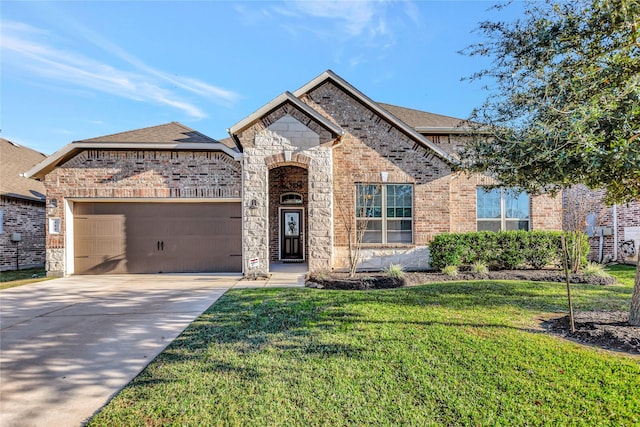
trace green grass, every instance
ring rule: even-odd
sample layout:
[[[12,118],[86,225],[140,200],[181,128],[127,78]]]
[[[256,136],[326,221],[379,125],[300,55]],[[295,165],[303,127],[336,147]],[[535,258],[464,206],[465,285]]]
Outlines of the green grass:
[[[251,289],[230,291],[200,317],[92,420],[89,425],[197,425],[281,426],[410,425],[482,426],[593,425],[630,426],[640,424],[640,359],[583,346],[538,331],[538,318],[566,309],[564,284],[553,283],[478,281],[474,282],[450,282],[386,291],[333,291],[306,289]],[[628,310],[632,290],[625,268],[611,272],[625,278],[624,284],[609,286],[574,285],[575,310]]]
[[[0,290],[28,284],[51,279],[46,277],[46,272],[44,268],[36,268],[34,269],[7,271],[0,272]],[[37,278],[33,278],[33,275],[37,275]]]
[[[605,272],[606,272],[615,277],[617,281],[628,286],[633,287],[636,271],[636,267],[629,265],[617,264],[605,268]]]

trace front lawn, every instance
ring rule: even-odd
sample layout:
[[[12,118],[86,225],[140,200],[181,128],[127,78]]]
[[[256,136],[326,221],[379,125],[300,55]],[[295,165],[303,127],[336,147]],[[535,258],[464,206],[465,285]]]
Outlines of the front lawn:
[[[597,425],[628,426],[640,424],[640,358],[583,346],[540,332],[538,319],[565,310],[565,285],[558,283],[480,281],[476,282],[450,282],[393,290],[360,292],[305,289],[251,289],[230,291],[202,315],[131,383],[91,420],[89,425],[252,425],[256,426],[433,425],[495,426],[533,425]],[[610,286],[578,285],[573,287],[576,310],[628,310],[633,283]]]
[[[636,267],[631,265],[618,264],[612,265],[605,268],[605,271],[616,278],[619,283],[633,287],[636,271]]]

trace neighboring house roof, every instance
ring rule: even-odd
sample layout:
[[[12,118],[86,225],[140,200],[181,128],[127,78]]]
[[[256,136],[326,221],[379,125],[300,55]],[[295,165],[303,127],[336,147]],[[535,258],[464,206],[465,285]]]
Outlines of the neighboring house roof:
[[[240,159],[241,155],[226,145],[177,122],[173,122],[165,124],[78,141],[67,145],[31,169],[24,173],[24,176],[41,179],[57,166],[65,162],[83,150],[90,149],[127,149],[150,150],[179,150],[202,151],[220,151],[224,152],[236,160]]]
[[[345,80],[329,69],[293,93],[297,98],[311,91],[321,85],[329,79],[349,93],[360,102],[384,118],[401,131],[410,137],[424,147],[434,152],[437,156],[455,166],[460,162],[451,155],[428,140],[410,125],[399,118],[365,95]]]
[[[43,183],[21,176],[21,173],[31,167],[45,159],[45,155],[34,150],[19,145],[3,138],[0,138],[0,195],[28,200],[45,202],[45,189]]]

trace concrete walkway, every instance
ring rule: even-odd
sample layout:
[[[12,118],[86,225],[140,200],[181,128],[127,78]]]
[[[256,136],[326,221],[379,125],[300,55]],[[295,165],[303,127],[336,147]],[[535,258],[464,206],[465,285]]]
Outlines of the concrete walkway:
[[[78,426],[105,404],[111,397],[129,382],[197,317],[230,288],[302,286],[304,274],[293,272],[283,272],[261,281],[241,280],[240,275],[199,275],[177,274],[148,275],[73,276],[0,291],[0,426]]]
[[[303,287],[305,283],[305,278],[308,271],[308,265],[305,263],[272,263],[270,266],[270,274],[268,278],[258,278],[257,280],[245,279],[238,283],[235,287]]]

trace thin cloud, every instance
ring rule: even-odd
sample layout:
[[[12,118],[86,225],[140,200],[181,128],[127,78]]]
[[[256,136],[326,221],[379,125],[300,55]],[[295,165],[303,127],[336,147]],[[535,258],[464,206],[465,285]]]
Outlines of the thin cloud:
[[[216,102],[221,102],[227,105],[236,101],[240,97],[235,92],[217,87],[206,83],[194,78],[175,76],[149,66],[117,45],[103,37],[99,34],[77,21],[71,19],[68,15],[58,19],[64,19],[65,24],[73,29],[75,33],[80,35],[94,45],[126,62],[142,72],[202,97],[208,98]]]
[[[3,62],[27,70],[34,74],[48,79],[91,89],[142,102],[149,102],[177,109],[194,118],[201,119],[208,116],[198,106],[184,100],[173,90],[165,87],[169,85],[222,104],[229,105],[239,97],[234,92],[213,86],[196,79],[187,77],[176,77],[150,67],[117,46],[94,33],[87,30],[84,35],[95,44],[132,66],[133,70],[120,69],[73,52],[55,48],[49,43],[39,38],[47,33],[39,29],[22,23],[2,21],[2,38]]]
[[[349,37],[375,36],[377,31],[370,31],[370,25],[376,15],[375,8],[380,4],[366,1],[349,2],[349,1],[326,0],[321,2],[315,1],[302,1],[292,3],[295,9],[302,14],[317,18],[328,19],[339,23]]]
[[[407,27],[421,27],[419,11],[411,1],[402,1],[402,8],[397,7],[399,2],[379,0],[358,0],[354,1],[334,0],[297,0],[256,8],[251,11],[251,19],[244,20],[247,25],[255,25],[264,20],[272,21],[294,36],[309,36],[330,43],[334,51],[335,61],[347,63],[352,68],[364,63],[363,58],[371,55],[374,50],[376,56],[393,48],[397,42],[398,35],[406,32]],[[352,51],[352,58],[345,59],[340,52],[346,46],[351,47],[347,50]],[[398,14],[399,9],[402,13]]]

